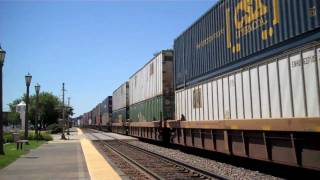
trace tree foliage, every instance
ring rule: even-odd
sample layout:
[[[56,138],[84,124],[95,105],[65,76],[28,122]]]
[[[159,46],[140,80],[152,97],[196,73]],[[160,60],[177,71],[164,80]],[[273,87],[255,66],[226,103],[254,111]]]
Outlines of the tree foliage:
[[[47,125],[55,123],[57,123],[59,118],[62,118],[62,103],[60,99],[56,96],[51,93],[47,92],[43,92],[39,94],[39,106],[40,122],[37,123],[39,123]],[[31,95],[29,98],[29,121],[30,119],[32,124],[36,123],[35,122],[36,116],[36,95]],[[24,95],[24,96],[15,100],[11,103],[9,105],[11,112],[15,112],[16,108],[16,105],[20,103],[22,99],[25,103],[26,101],[26,95]],[[73,109],[72,107],[70,108],[66,108],[65,118],[69,115],[73,115]]]
[[[18,113],[14,112],[4,112],[3,115],[3,123],[4,125],[15,124],[15,125],[20,123],[20,117]]]

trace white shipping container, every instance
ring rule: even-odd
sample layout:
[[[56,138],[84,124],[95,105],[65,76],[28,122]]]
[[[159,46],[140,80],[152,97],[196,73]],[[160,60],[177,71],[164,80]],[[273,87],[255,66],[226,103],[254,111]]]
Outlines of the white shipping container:
[[[290,77],[289,72],[290,72],[288,59],[286,58],[278,61],[279,71],[280,88],[281,100],[282,116],[285,117],[292,117],[292,109],[291,94]]]
[[[316,117],[319,113],[319,99],[317,77],[317,68],[316,64],[315,49],[304,52],[302,55],[303,60],[304,64],[305,87],[306,95],[306,100],[308,112],[308,116],[312,117]]]
[[[230,95],[230,105],[231,113],[230,111],[231,117],[231,119],[235,119],[237,118],[236,111],[236,91],[235,76],[233,75],[231,76],[229,76],[229,83],[230,93],[229,91]]]
[[[259,78],[260,86],[261,108],[261,114],[262,118],[268,118],[270,117],[269,108],[270,108],[269,103],[269,95],[268,78],[267,69],[267,65],[262,65],[264,66],[259,66]]]
[[[235,75],[236,77],[236,90],[237,94],[236,92],[237,108],[237,118],[240,119],[244,119],[244,109],[243,104],[244,106],[243,98],[243,94],[242,77],[242,73],[240,72]]]
[[[319,91],[320,77],[319,73],[320,67],[320,49],[313,48],[286,55],[279,58],[274,58],[246,68],[232,72],[189,88],[178,90],[176,94],[176,117],[185,116],[187,121],[202,120],[248,119],[302,117],[319,117],[320,113],[320,96]]]
[[[173,52],[171,51],[161,51],[139,70],[133,75],[131,76],[129,80],[130,92],[129,105],[131,105],[156,97],[160,95],[163,95],[164,92],[163,77],[165,71],[169,73],[171,71],[169,70],[164,68],[172,68],[172,64],[171,66],[165,66],[163,65],[166,59],[164,58],[169,57],[173,57]],[[171,63],[173,62],[169,62],[167,63]]]
[[[123,84],[117,89],[113,92],[113,97],[112,110],[115,111],[120,109],[125,108],[128,106],[127,101],[129,95],[128,88],[127,89],[128,82],[127,82]]]
[[[267,65],[268,67],[269,83],[270,95],[271,117],[277,118],[281,117],[281,111],[280,100],[281,100],[279,92],[280,87],[279,86],[279,80],[277,66],[277,62],[272,62]],[[289,83],[289,82],[290,81],[286,82]],[[292,107],[287,107],[290,108]]]
[[[252,106],[252,115],[254,119],[260,118],[260,100],[259,83],[259,77],[258,73],[257,68],[252,68],[250,71],[251,88]]]

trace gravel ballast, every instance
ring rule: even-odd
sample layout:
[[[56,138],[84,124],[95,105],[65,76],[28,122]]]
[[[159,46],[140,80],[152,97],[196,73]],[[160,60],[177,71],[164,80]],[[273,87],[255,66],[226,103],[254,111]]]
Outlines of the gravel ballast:
[[[146,150],[162,155],[192,166],[208,171],[212,172],[219,175],[225,176],[231,179],[239,179],[243,180],[248,179],[264,179],[268,180],[272,179],[275,180],[280,178],[269,175],[256,171],[249,170],[241,167],[237,167],[232,165],[201,157],[185,153],[175,149],[171,149],[151,144],[146,143],[139,141],[131,141],[130,144],[134,145]]]

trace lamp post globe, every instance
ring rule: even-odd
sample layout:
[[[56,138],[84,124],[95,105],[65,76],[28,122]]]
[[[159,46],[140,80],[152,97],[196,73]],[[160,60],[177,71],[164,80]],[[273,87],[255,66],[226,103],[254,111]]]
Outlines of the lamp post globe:
[[[31,74],[29,72],[26,76],[25,74],[25,82],[27,87],[30,86],[32,78]]]
[[[2,70],[3,66],[6,53],[6,51],[5,51],[1,48],[1,44],[0,46],[0,154],[4,155],[3,140],[3,110],[2,112],[3,106],[3,102],[2,98],[3,100],[2,83]]]
[[[25,114],[26,118],[25,123],[25,130],[24,137],[26,141],[28,138],[28,126],[29,118],[28,120],[29,116],[28,118],[29,104],[29,88],[31,83],[32,77],[29,72],[25,77],[25,81],[27,89],[26,92],[26,110]]]
[[[3,65],[5,57],[6,51],[5,51],[1,48],[1,44],[0,47],[0,61],[1,65]]]
[[[38,125],[39,119],[39,99],[40,85],[38,82],[35,86],[36,96],[36,111],[35,126],[35,130],[36,138],[38,141],[39,133]]]
[[[36,94],[39,94],[40,90],[40,84],[38,82],[35,87]]]

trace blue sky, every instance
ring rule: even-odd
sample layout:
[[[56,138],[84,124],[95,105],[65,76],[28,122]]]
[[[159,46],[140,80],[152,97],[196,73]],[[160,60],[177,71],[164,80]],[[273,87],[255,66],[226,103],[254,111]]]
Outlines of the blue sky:
[[[30,94],[35,94],[34,86],[37,82],[41,84],[41,90],[50,92],[61,97],[62,82],[66,82],[66,97],[71,97],[71,103],[75,109],[76,117],[91,109],[109,95],[152,57],[155,52],[173,47],[173,40],[211,7],[216,3],[212,0],[174,1],[82,1],[78,2],[72,1],[47,1],[43,2],[37,1],[0,1],[0,43],[7,52],[4,68],[4,80],[3,84],[4,102],[4,111],[8,110],[8,103],[21,96],[25,91],[24,75],[30,72],[33,76]]]

